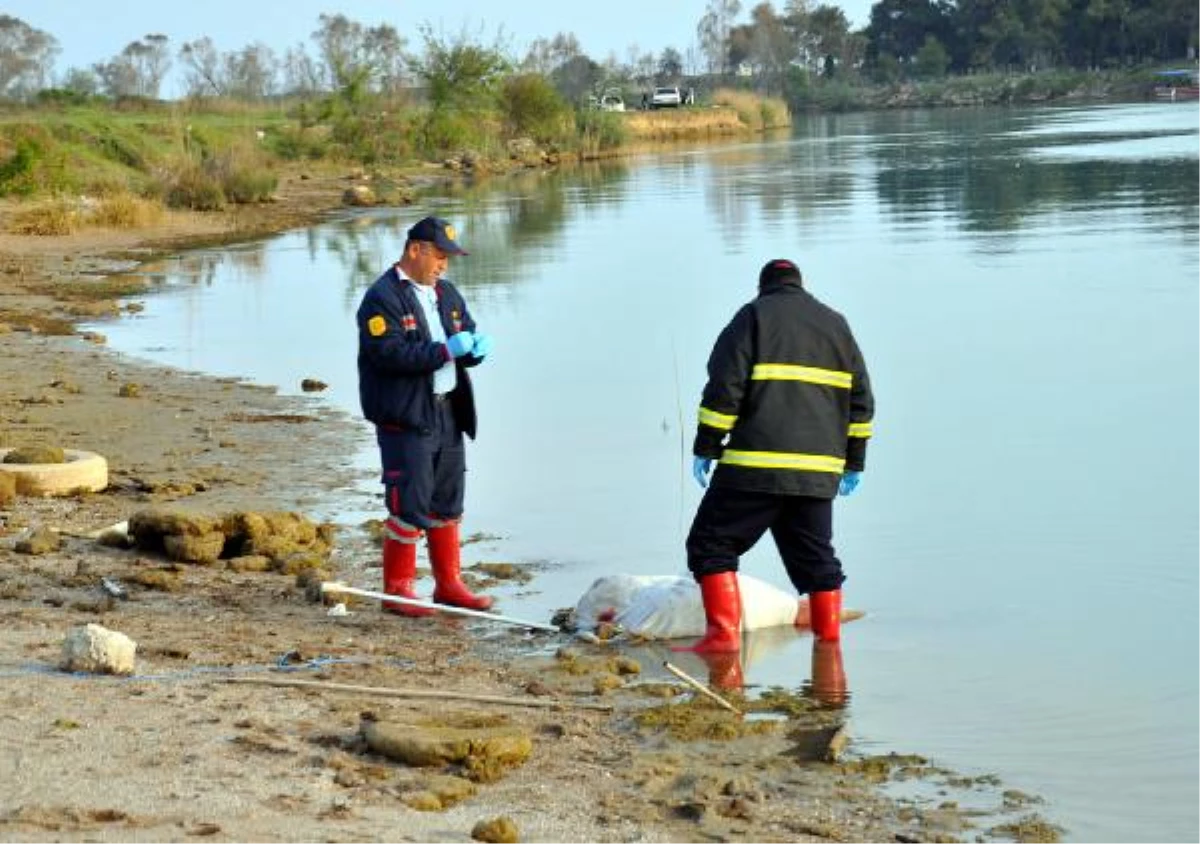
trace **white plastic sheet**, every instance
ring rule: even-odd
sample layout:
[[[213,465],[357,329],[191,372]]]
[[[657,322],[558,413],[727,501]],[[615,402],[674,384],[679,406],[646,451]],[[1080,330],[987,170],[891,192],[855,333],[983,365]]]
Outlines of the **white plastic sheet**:
[[[707,625],[699,586],[691,576],[638,575],[618,574],[598,578],[579,600],[575,608],[575,622],[580,630],[593,631],[601,621],[609,621],[620,626],[628,634],[648,639],[667,639],[702,636]],[[807,600],[758,579],[738,573],[743,607],[743,631],[795,624],[799,612],[801,622],[807,624]]]

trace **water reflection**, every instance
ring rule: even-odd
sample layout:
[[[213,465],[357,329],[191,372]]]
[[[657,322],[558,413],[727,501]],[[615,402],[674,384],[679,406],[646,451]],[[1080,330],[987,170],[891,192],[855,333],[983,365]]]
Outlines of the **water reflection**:
[[[753,689],[777,686],[799,689],[801,694],[829,708],[846,708],[851,700],[840,642],[819,641],[805,628],[777,626],[743,632],[741,651],[730,653],[701,653],[671,650],[676,641],[657,642],[625,647],[632,656],[646,664],[670,662],[694,677],[707,677],[709,686],[719,690],[752,692]]]

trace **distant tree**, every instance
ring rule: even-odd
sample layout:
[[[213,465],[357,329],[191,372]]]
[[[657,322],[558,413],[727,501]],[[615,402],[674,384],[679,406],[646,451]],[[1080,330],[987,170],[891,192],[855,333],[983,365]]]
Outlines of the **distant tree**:
[[[59,87],[85,98],[97,95],[101,89],[101,83],[95,73],[84,68],[72,67],[64,75],[60,83]]]
[[[286,52],[283,63],[284,91],[290,94],[302,96],[310,96],[323,90],[322,78],[323,78],[320,62],[308,53],[302,45],[297,45]]]
[[[751,22],[749,26],[749,38],[750,60],[758,72],[755,79],[762,90],[780,91],[785,70],[791,61],[797,58],[801,47],[795,32],[789,30],[770,2],[760,2],[751,11]]]
[[[399,88],[402,83],[406,60],[403,49],[405,41],[394,27],[384,24],[374,27],[366,27],[340,14],[323,14],[319,16],[320,27],[312,35],[321,56],[330,86],[354,97],[353,91],[374,89],[389,91]]]
[[[879,0],[872,8],[867,33],[868,42],[867,53],[868,61],[878,64],[880,57],[887,55],[894,57],[901,66],[909,65],[924,44],[926,37],[931,35],[944,45],[951,42],[953,38],[952,8],[946,0]]]
[[[580,103],[591,93],[596,92],[610,72],[586,56],[580,55],[567,61],[555,69],[550,75],[550,81],[562,97],[569,102]]]
[[[707,9],[697,25],[697,37],[701,51],[707,59],[710,74],[714,72],[725,74],[728,70],[729,41],[730,33],[741,7],[739,0],[710,0]]]
[[[0,96],[22,98],[30,95],[45,86],[53,66],[53,61],[59,50],[58,43],[55,38],[47,33],[32,27],[18,18],[8,15],[0,15]]]
[[[653,86],[655,82],[658,64],[654,54],[650,52],[643,52],[637,44],[631,44],[627,49],[627,59],[624,74],[638,85],[644,88]]]
[[[915,72],[918,77],[929,79],[943,78],[950,63],[950,55],[937,39],[930,34],[915,56]]]
[[[658,62],[658,73],[659,77],[665,80],[677,79],[683,74],[683,62],[682,57],[678,50],[671,47],[667,47],[661,52]]]
[[[850,27],[844,12],[839,7],[830,5],[821,5],[809,12],[805,20],[805,29],[811,40],[814,54],[822,57],[822,61],[832,58],[837,65],[847,66],[851,64],[849,52],[850,38]]]
[[[223,63],[227,94],[243,100],[262,100],[276,94],[279,63],[271,49],[264,44],[256,43],[225,55]]]
[[[220,55],[211,39],[205,37],[194,41],[184,43],[179,52],[179,57],[185,68],[183,75],[186,95],[191,97],[210,96],[221,96],[225,94],[225,82],[222,76]]]
[[[163,80],[171,65],[167,36],[160,34],[148,34],[139,41],[129,43],[119,55],[107,62],[94,65],[93,69],[100,79],[105,92],[112,97],[135,96],[157,98]]]
[[[568,62],[584,54],[577,37],[572,33],[558,33],[552,39],[539,38],[534,40],[521,63],[521,69],[527,72],[539,73],[548,77],[554,71]]]

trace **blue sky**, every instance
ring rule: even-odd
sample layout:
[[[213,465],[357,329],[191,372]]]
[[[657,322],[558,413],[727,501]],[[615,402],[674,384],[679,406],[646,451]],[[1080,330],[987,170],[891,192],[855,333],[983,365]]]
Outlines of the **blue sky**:
[[[630,45],[656,54],[669,45],[684,52],[695,43],[695,26],[707,9],[707,0],[610,0],[595,4],[575,1],[505,0],[501,3],[486,3],[481,0],[441,0],[424,4],[394,0],[299,0],[259,2],[252,0],[127,0],[103,5],[91,0],[5,0],[0,10],[56,37],[62,50],[54,66],[57,73],[111,59],[129,43],[153,32],[167,35],[174,46],[208,36],[222,52],[259,42],[265,43],[280,55],[289,47],[302,43],[312,52],[311,36],[322,13],[340,14],[365,25],[392,24],[414,46],[418,46],[417,27],[424,22],[451,36],[465,29],[489,44],[501,30],[520,56],[536,37],[550,37],[560,32],[574,32],[586,54],[601,62],[612,52],[625,61]],[[838,4],[854,26],[865,26],[873,0],[841,0]],[[742,21],[747,20],[751,2],[743,1]],[[782,11],[785,0],[775,0],[775,8]]]

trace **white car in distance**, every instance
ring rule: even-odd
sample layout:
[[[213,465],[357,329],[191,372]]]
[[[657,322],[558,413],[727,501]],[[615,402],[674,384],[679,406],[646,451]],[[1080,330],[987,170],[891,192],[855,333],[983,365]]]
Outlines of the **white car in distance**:
[[[662,108],[672,108],[682,106],[682,96],[679,87],[656,87],[649,101],[649,108],[653,109]]]

